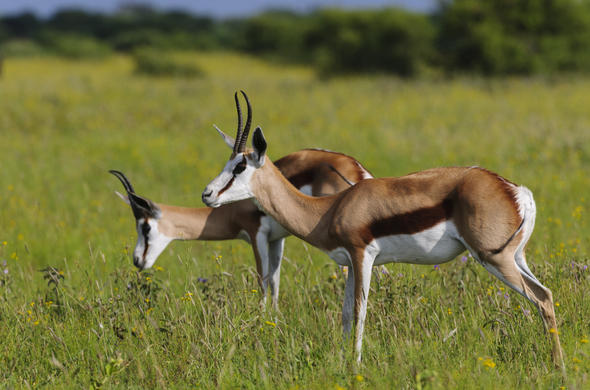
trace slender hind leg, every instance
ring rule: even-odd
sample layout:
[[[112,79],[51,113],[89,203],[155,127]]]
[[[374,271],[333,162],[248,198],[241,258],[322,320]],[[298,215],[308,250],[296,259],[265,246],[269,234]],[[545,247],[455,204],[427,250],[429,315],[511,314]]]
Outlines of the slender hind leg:
[[[363,251],[357,250],[352,256],[352,267],[354,282],[354,306],[355,328],[355,334],[354,343],[357,364],[361,362],[362,343],[364,327],[367,309],[367,305],[373,266],[375,255],[367,251]]]
[[[517,264],[521,263],[526,264],[523,253],[519,253],[520,257],[518,263],[516,262],[515,255],[507,249],[501,253],[489,256],[482,261],[483,266],[491,273],[496,276],[510,287],[525,297],[537,307],[542,318],[547,331],[549,332],[553,342],[553,360],[555,365],[563,371],[565,370],[558,332],[553,300],[551,291],[540,283],[528,268],[524,269]]]

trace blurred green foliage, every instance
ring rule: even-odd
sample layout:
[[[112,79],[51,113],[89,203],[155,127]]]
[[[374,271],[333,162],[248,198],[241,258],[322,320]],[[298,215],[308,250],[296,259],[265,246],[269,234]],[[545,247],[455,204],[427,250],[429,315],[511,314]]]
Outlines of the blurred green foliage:
[[[526,1],[496,0],[484,2],[473,0],[455,0],[444,5],[438,15],[439,32],[438,37],[438,47],[442,64],[449,71],[469,71],[486,74],[523,74],[544,73],[558,71],[586,71],[590,69],[590,9],[587,2],[566,0]]]
[[[51,32],[47,32],[41,36],[39,40],[44,47],[50,52],[63,57],[75,59],[90,58],[102,58],[108,56],[112,51],[111,47],[107,44],[89,36],[84,36],[75,34],[71,34]]]
[[[396,74],[403,77],[412,77],[427,73],[502,75],[552,74],[558,72],[587,72],[590,68],[590,2],[586,0],[554,0],[528,1],[492,0],[484,2],[476,0],[440,1],[439,9],[429,15],[392,8],[373,10],[355,10],[325,9],[303,14],[279,10],[269,11],[244,19],[219,20],[177,11],[160,12],[143,5],[129,5],[110,15],[77,10],[62,10],[45,21],[29,13],[0,18],[0,45],[4,46],[15,40],[27,39],[45,47],[51,52],[74,58],[105,56],[109,51],[132,52],[138,48],[148,46],[161,50],[236,50],[285,62],[312,64],[320,75],[378,72]],[[17,55],[23,50],[4,49],[7,56]]]
[[[135,50],[133,56],[136,66],[135,70],[137,74],[142,74],[158,76],[172,76],[191,77],[202,76],[203,72],[198,65],[192,62],[185,60],[170,52],[167,53],[147,47]]]
[[[373,11],[346,11],[334,9],[319,12],[315,17],[315,21],[307,39],[308,45],[317,53],[314,59],[319,70],[324,74],[355,72],[390,72],[405,76],[412,76],[417,74],[422,64],[426,64],[432,56],[432,43],[434,36],[434,28],[425,15],[416,14],[396,9]]]

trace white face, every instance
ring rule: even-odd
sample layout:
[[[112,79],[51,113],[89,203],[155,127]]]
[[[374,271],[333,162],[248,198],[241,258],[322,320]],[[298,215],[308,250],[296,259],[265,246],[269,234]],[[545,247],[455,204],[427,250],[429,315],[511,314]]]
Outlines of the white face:
[[[161,253],[173,239],[166,236],[158,230],[158,220],[154,218],[141,218],[137,220],[137,226],[138,240],[133,255],[133,261],[135,266],[142,270],[151,268]]]
[[[202,199],[205,204],[210,207],[217,207],[224,204],[254,197],[251,188],[250,183],[252,176],[256,170],[262,166],[264,162],[264,156],[260,159],[256,158],[256,151],[249,154],[239,153],[233,159],[229,160],[220,174],[208,184],[202,194]]]

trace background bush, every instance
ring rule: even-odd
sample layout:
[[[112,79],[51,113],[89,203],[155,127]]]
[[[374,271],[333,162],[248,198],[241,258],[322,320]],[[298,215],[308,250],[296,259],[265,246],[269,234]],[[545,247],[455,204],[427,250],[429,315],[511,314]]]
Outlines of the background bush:
[[[40,45],[34,41],[27,39],[15,39],[3,42],[0,46],[0,55],[7,57],[28,57],[40,55],[44,53],[44,49]]]
[[[421,65],[425,64],[431,56],[432,42],[434,35],[434,29],[426,16],[395,9],[372,11],[346,11],[334,9],[320,12],[315,16],[312,30],[307,38],[308,45],[315,51],[314,61],[322,74],[360,72],[390,72],[405,76],[412,76],[418,74]]]
[[[187,60],[184,60],[173,53],[156,50],[149,48],[142,48],[137,50],[132,54],[136,65],[135,69],[136,73],[157,76],[171,76],[194,77],[203,75],[202,70],[195,64]]]
[[[55,33],[51,32],[46,34],[42,37],[41,41],[48,50],[60,56],[77,59],[90,58],[102,58],[108,56],[112,51],[110,46],[92,37],[69,34]]]
[[[474,0],[455,0],[444,5],[439,14],[438,50],[444,67],[449,71],[466,71],[484,74],[528,74],[559,71],[588,71],[590,67],[590,16],[588,3],[568,0],[522,1],[497,0],[482,2]]]
[[[238,49],[257,55],[263,55],[300,62],[308,62],[311,58],[309,51],[305,41],[312,27],[312,18],[306,15],[300,15],[292,12],[280,11],[269,11],[245,20],[241,28],[242,32],[237,39],[236,45]]]

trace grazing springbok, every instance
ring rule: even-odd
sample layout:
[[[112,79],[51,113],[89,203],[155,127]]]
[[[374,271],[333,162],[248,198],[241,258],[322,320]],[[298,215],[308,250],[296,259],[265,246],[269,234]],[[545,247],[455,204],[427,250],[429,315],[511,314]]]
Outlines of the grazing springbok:
[[[553,358],[556,365],[564,367],[551,291],[540,283],[527,266],[524,249],[533,231],[536,209],[531,191],[515,184],[487,170],[477,167],[434,168],[400,177],[366,179],[335,195],[319,198],[310,197],[298,191],[281,173],[266,155],[267,143],[260,127],[255,128],[251,150],[245,149],[249,126],[242,131],[238,131],[236,142],[239,146],[233,153],[220,174],[212,180],[202,193],[204,204],[214,207],[241,200],[255,198],[262,210],[294,235],[324,251],[338,264],[351,267],[346,283],[342,317],[344,335],[350,335],[353,318],[355,323],[354,348],[357,362],[361,359],[362,338],[373,266],[391,262],[422,264],[437,264],[449,261],[466,250],[487,270],[530,301],[538,308],[546,327],[553,339]]]
[[[150,268],[169,243],[174,240],[216,240],[243,239],[252,244],[263,301],[265,301],[267,285],[270,284],[272,306],[277,307],[279,290],[280,270],[285,238],[290,234],[273,219],[263,214],[251,200],[245,200],[214,209],[209,207],[189,208],[158,204],[136,194],[131,184],[124,174],[118,171],[110,170],[120,180],[125,188],[127,196],[116,193],[131,207],[136,220],[138,238],[133,255],[134,265],[141,269]],[[307,149],[290,154],[276,161],[276,165],[295,187],[304,192],[317,197],[338,192],[361,180],[372,176],[357,160],[344,154],[314,149]],[[233,147],[233,140],[218,129],[228,143]],[[240,112],[238,105],[238,117]]]

